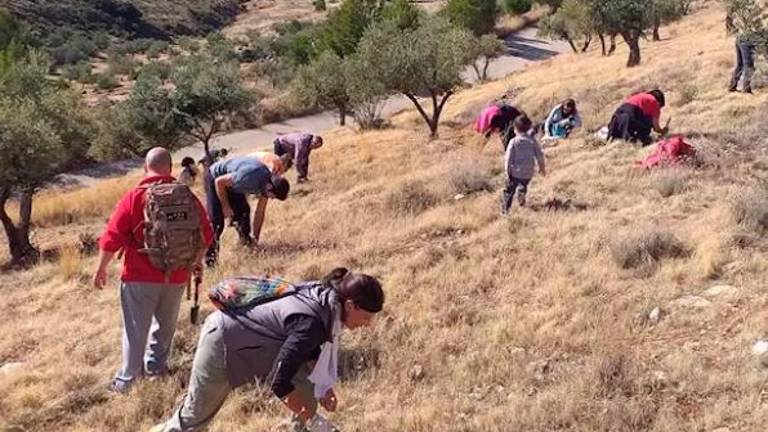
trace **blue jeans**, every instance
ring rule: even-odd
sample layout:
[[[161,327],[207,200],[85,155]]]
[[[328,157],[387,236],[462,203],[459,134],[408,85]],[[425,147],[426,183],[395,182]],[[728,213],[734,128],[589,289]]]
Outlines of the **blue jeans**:
[[[751,42],[739,41],[737,40],[736,44],[737,62],[736,67],[734,70],[730,86],[731,90],[736,90],[740,79],[743,77],[743,91],[751,91],[751,79],[755,69],[754,59],[755,55],[755,46]]]

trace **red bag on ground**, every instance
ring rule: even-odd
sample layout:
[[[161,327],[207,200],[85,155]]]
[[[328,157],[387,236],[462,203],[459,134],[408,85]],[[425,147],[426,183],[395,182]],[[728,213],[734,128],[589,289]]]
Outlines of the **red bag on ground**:
[[[677,165],[681,163],[684,158],[694,156],[696,152],[695,148],[684,141],[683,136],[678,136],[664,140],[658,143],[655,150],[643,160],[638,162],[643,168],[648,169],[661,165]]]

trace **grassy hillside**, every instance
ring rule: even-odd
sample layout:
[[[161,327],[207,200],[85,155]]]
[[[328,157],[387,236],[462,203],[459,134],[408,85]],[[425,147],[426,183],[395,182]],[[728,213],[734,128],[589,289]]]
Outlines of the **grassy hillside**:
[[[231,21],[240,10],[240,0],[199,0],[192,2],[181,0],[132,0],[128,1],[108,0],[59,0],[55,1],[33,0],[8,0],[1,4],[15,15],[30,23],[39,35],[45,38],[52,34],[64,30],[93,32],[104,31],[128,37],[147,38],[166,38],[176,35],[202,35],[219,28]]]
[[[768,176],[765,89],[753,97],[725,92],[734,42],[723,34],[723,11],[711,6],[662,31],[663,42],[643,44],[644,65],[625,70],[625,50],[605,59],[596,52],[553,59],[503,80],[460,92],[449,105],[440,139],[429,142],[416,113],[398,115],[390,129],[362,134],[342,128],[326,135],[326,146],[312,157],[312,184],[298,186],[288,201],[270,206],[261,251],[250,253],[235,247],[234,233],[227,231],[221,266],[206,279],[267,270],[298,279],[317,277],[338,264],[381,276],[388,296],[385,311],[372,329],[345,336],[343,382],[339,389],[340,411],[330,417],[344,431],[667,431],[763,431],[768,417],[767,373],[750,351],[752,342],[768,334],[768,240],[768,193],[762,186]],[[171,412],[184,390],[199,331],[187,323],[186,303],[176,339],[175,373],[163,382],[143,383],[129,396],[110,395],[105,388],[120,359],[120,319],[116,289],[94,292],[87,283],[95,259],[77,255],[74,245],[79,232],[99,232],[113,202],[130,182],[128,178],[70,194],[45,196],[36,210],[36,241],[46,246],[65,246],[60,260],[25,272],[0,275],[0,362],[26,361],[22,370],[0,377],[0,422],[13,430],[142,431]],[[467,127],[478,108],[512,89],[520,106],[540,117],[558,99],[575,95],[589,130],[607,122],[611,112],[629,92],[657,85],[667,90],[673,132],[685,134],[698,148],[701,167],[639,171],[634,163],[649,151],[622,143],[600,146],[583,133],[548,150],[549,176],[533,180],[529,195],[531,207],[500,218],[497,198],[502,184],[501,155],[497,139],[485,146]],[[230,397],[214,424],[212,431],[276,431],[286,411],[274,400],[246,387]],[[549,212],[544,204],[554,198],[580,204],[570,209]],[[661,310],[658,322],[647,317],[656,306]]]

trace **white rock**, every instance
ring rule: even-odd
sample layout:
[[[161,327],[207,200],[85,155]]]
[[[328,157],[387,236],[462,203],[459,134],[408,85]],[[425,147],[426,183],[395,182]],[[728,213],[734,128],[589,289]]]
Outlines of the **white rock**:
[[[648,315],[648,319],[653,323],[657,323],[660,321],[661,315],[661,311],[659,307],[655,307]]]
[[[762,339],[755,342],[752,347],[752,351],[754,355],[760,356],[764,354],[768,353],[768,341]]]
[[[462,199],[465,198],[466,195],[462,194],[457,194],[452,198],[457,201]]]
[[[703,297],[724,297],[733,298],[738,294],[739,290],[733,286],[727,285],[718,285],[710,288],[703,292]]]
[[[680,298],[674,301],[673,300],[673,304],[680,307],[695,308],[706,308],[712,305],[710,301],[699,296],[693,296],[689,295]]]
[[[3,364],[0,368],[0,376],[8,375],[13,373],[22,369],[26,364],[22,362],[11,362]]]

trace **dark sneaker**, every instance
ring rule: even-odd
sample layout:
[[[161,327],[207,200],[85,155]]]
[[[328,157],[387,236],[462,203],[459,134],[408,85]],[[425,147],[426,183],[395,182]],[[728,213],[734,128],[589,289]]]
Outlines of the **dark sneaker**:
[[[751,88],[745,88],[743,91],[743,93],[748,94],[754,94]]]
[[[523,207],[526,205],[526,195],[521,193],[521,194],[518,195],[518,201],[520,206]]]

